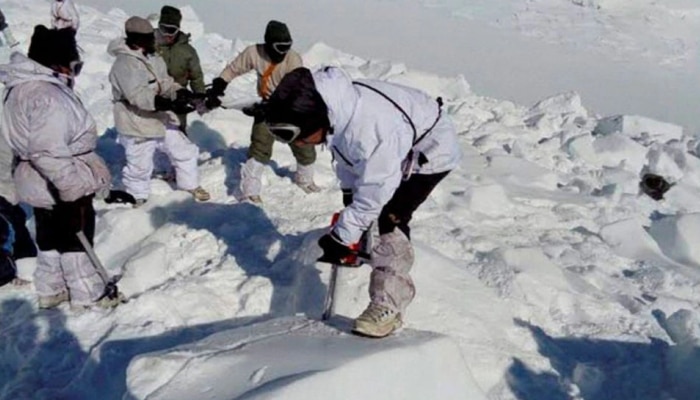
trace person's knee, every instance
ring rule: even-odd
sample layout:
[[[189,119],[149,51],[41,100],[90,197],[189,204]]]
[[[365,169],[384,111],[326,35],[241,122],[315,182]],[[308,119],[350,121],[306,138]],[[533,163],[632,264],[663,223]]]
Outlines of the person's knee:
[[[297,146],[290,143],[290,147],[296,160],[299,165],[306,166],[313,164],[316,160],[317,156],[314,146]]]

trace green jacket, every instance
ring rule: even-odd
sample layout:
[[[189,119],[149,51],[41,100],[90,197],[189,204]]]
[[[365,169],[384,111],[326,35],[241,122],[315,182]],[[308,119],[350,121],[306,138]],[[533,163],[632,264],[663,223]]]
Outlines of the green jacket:
[[[159,41],[158,51],[164,60],[167,66],[168,73],[177,83],[186,88],[189,85],[192,91],[196,93],[205,93],[205,88],[204,77],[198,55],[195,49],[189,43],[190,35],[180,32],[172,45],[168,45]]]

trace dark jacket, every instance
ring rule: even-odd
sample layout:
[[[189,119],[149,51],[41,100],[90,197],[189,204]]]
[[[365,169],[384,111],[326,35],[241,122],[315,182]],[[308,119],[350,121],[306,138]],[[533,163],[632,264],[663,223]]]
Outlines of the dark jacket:
[[[162,39],[158,40],[159,45],[158,50],[167,65],[168,74],[179,84],[183,87],[190,87],[193,92],[198,93],[205,93],[205,88],[204,77],[198,55],[194,47],[189,44],[190,35],[179,31],[174,43],[169,45],[164,43]]]

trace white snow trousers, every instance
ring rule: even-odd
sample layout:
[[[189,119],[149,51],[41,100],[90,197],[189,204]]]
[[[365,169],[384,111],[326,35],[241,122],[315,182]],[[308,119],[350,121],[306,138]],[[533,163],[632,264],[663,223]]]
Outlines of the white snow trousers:
[[[193,190],[199,186],[199,180],[197,164],[199,149],[179,129],[167,128],[164,138],[143,138],[119,134],[119,143],[124,146],[126,157],[126,164],[122,171],[122,181],[127,191],[137,199],[148,199],[150,192],[150,181],[154,166],[154,154],[157,149],[164,152],[168,157],[175,170],[177,188],[183,190]]]
[[[415,287],[409,274],[414,262],[414,250],[408,238],[400,229],[396,229],[392,232],[380,235],[379,243],[372,249],[371,264],[373,268],[370,278],[369,294],[372,303],[379,304],[399,312],[403,313],[415,296]]]
[[[104,292],[105,285],[88,258],[87,254],[83,252],[69,252],[61,254],[55,250],[48,251],[39,251],[37,257],[37,267],[34,273],[34,283],[37,294],[42,297],[55,295],[65,291],[69,293],[71,304],[78,305],[92,305]]]
[[[242,195],[246,198],[252,196],[260,196],[262,185],[262,176],[265,165],[261,163],[253,158],[249,158],[243,165],[241,168],[241,177],[240,188]]]

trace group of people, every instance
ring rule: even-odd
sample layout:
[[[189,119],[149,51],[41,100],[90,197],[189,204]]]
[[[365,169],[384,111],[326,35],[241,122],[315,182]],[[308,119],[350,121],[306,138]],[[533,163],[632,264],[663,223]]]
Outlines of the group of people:
[[[384,337],[402,325],[402,315],[416,292],[409,273],[415,260],[408,227],[413,214],[442,179],[459,164],[460,154],[456,131],[440,100],[416,89],[377,80],[353,80],[342,68],[328,67],[313,71],[304,67],[301,56],[292,49],[293,40],[286,24],[271,20],[265,29],[264,42],[246,47],[206,86],[197,53],[189,43],[189,36],[180,31],[182,16],[178,8],[163,6],[157,29],[146,19],[134,16],[125,21],[125,36],[111,41],[107,51],[116,58],[108,76],[113,92],[115,126],[126,155],[122,181],[137,206],[148,200],[155,149],[160,149],[171,158],[178,188],[189,191],[197,201],[209,201],[209,194],[198,185],[197,148],[187,137],[187,114],[194,111],[206,112],[221,106],[224,93],[231,80],[250,71],[256,71],[259,101],[242,110],[253,119],[248,157],[241,169],[241,200],[261,204],[262,175],[275,141],[289,145],[298,165],[292,181],[307,193],[321,190],[314,182],[315,145],[326,144],[331,151],[344,206],[335,225],[317,241],[323,253],[319,261],[338,265],[358,251],[354,245],[376,220],[380,239],[371,251],[370,305],[355,321],[354,332],[373,337]],[[72,89],[82,65],[73,28],[49,29],[40,25],[34,29],[28,54],[13,53],[10,64],[0,66],[0,79],[4,84],[3,135],[15,158],[13,176],[18,200],[34,207],[38,253],[34,280],[40,307],[49,308],[70,300],[71,305],[113,307],[116,302],[102,296],[106,284],[92,265],[75,233],[83,232],[91,244],[95,227],[94,197],[104,197],[112,182],[106,164],[95,152],[97,133],[95,123]]]

